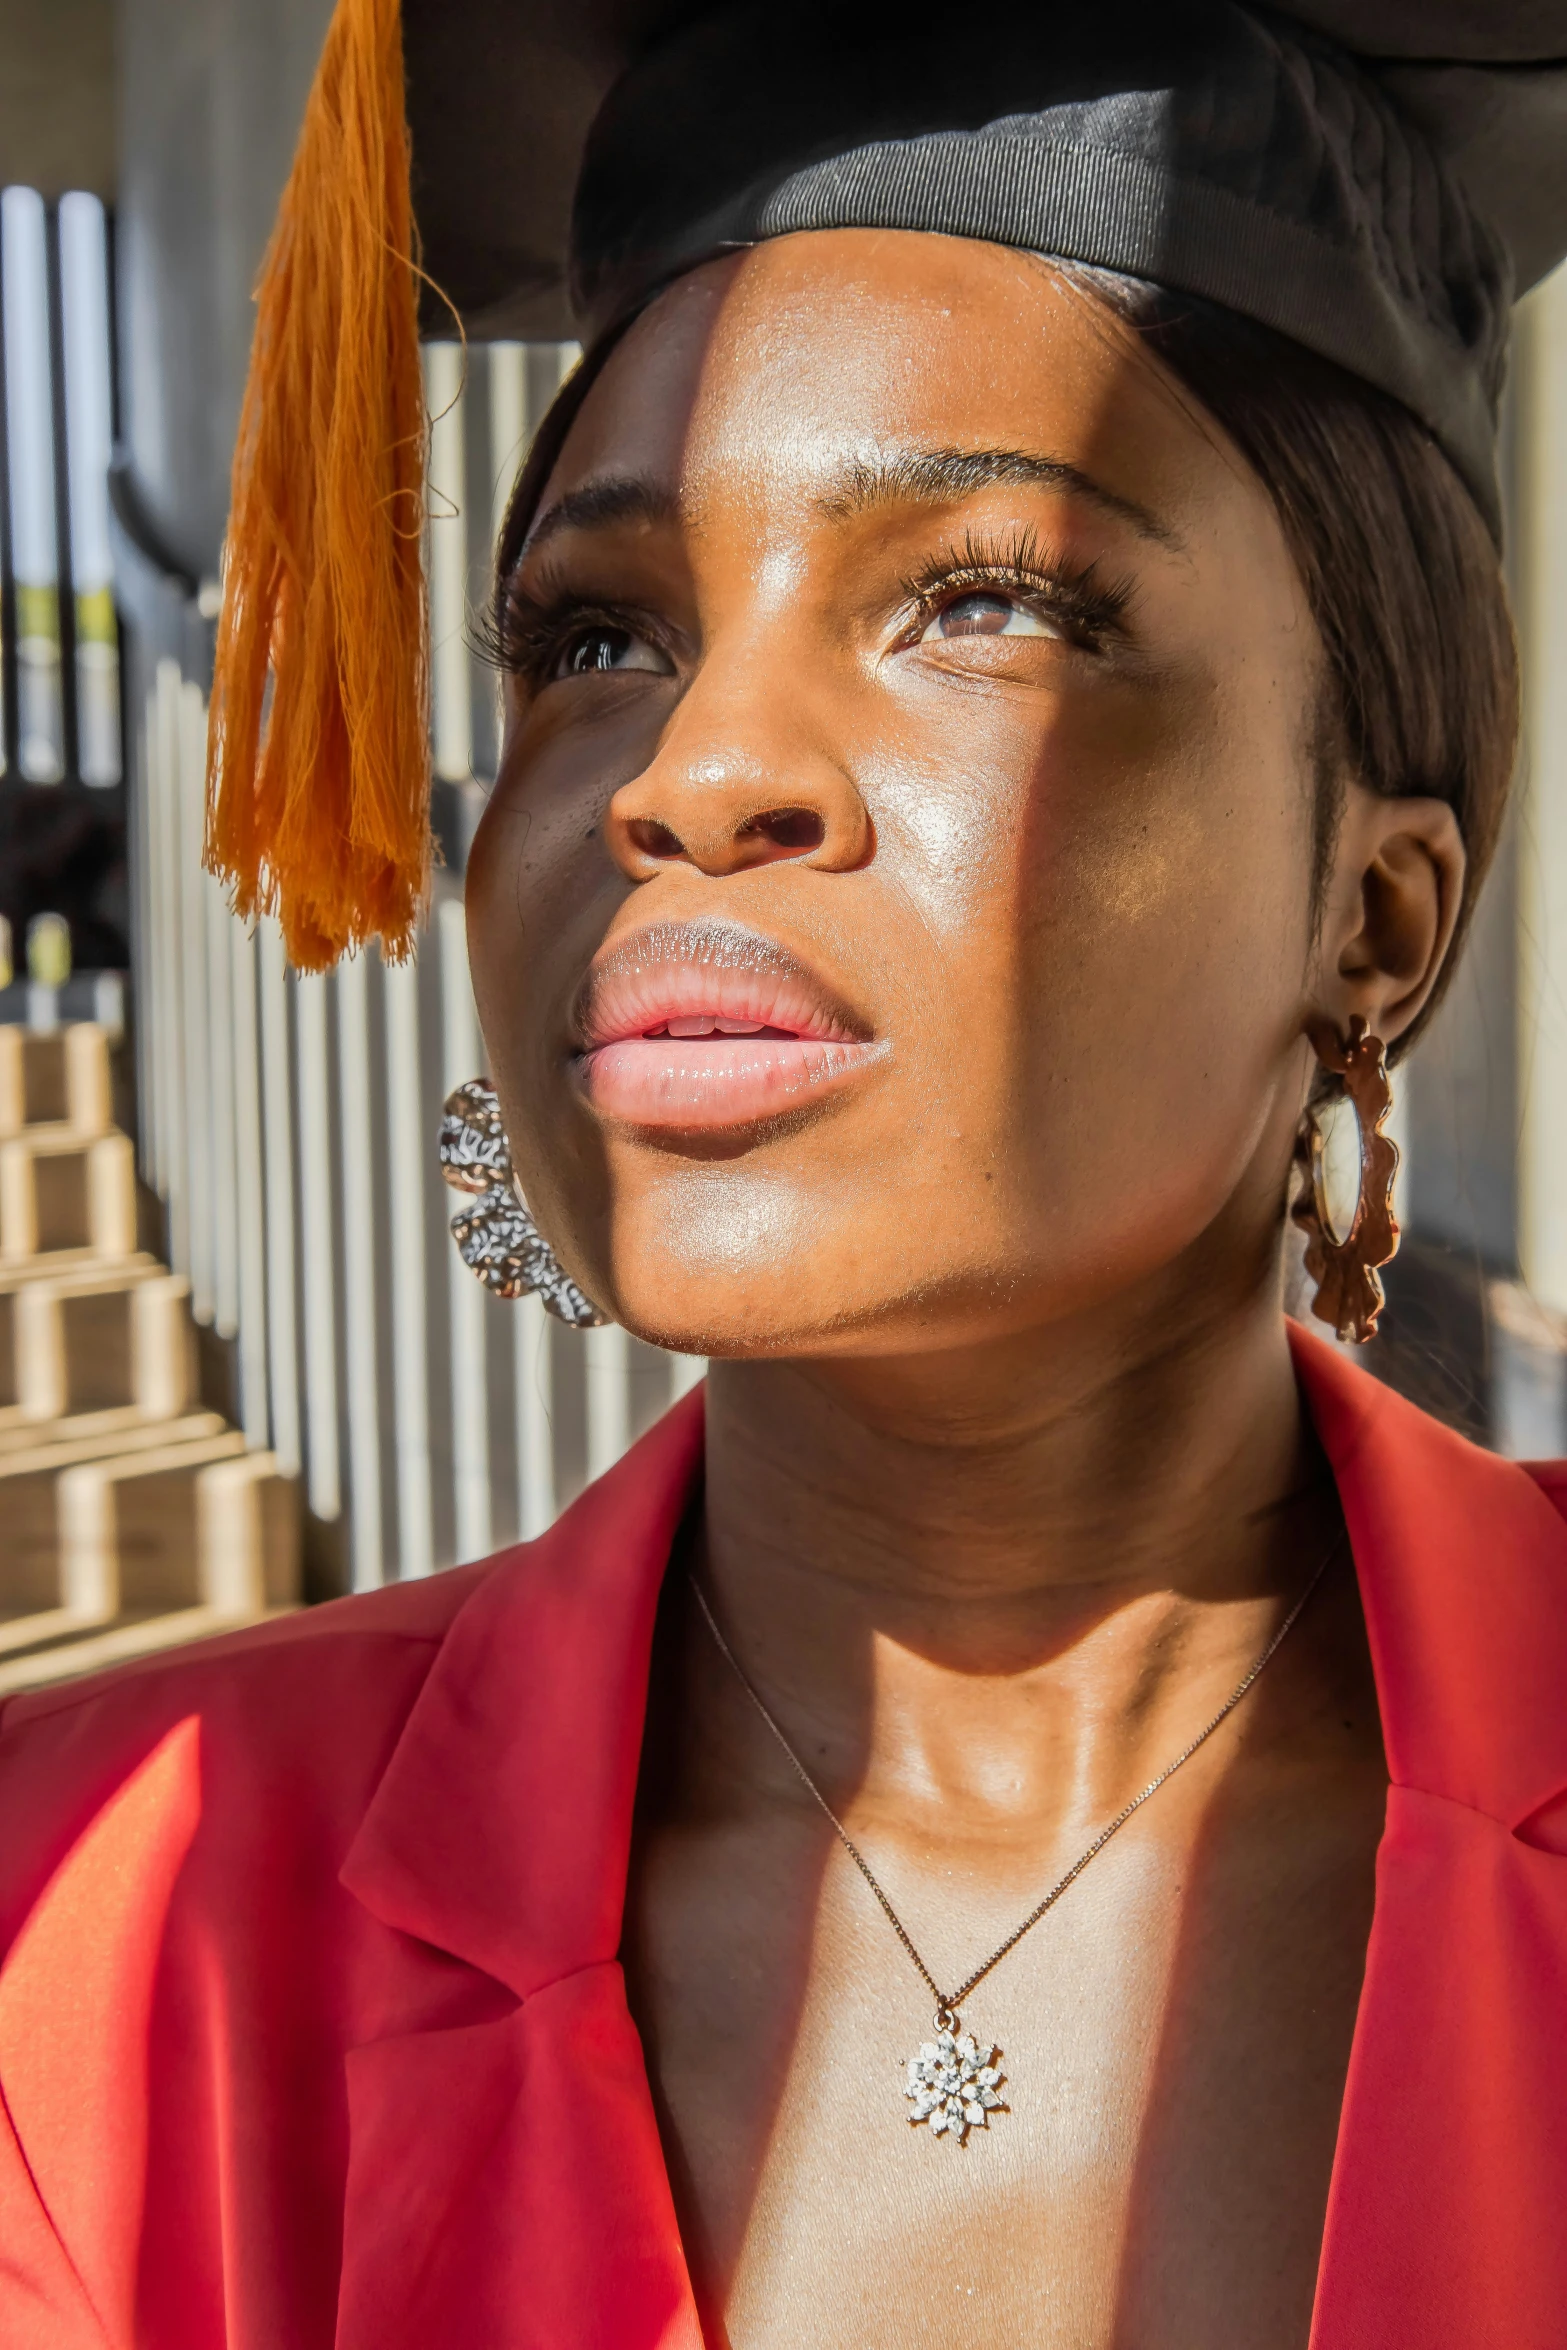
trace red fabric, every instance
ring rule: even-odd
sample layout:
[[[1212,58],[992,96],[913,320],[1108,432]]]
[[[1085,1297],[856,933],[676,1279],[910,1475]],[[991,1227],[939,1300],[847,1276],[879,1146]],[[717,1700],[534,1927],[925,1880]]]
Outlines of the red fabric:
[[[699,2350],[700,2339],[639,2046],[616,1959],[654,1609],[671,1538],[698,1475],[702,1413],[691,1397],[538,1543],[458,1573],[364,1597],[96,1681],[11,1701],[0,1728],[0,2345],[21,2350]],[[1321,2266],[1312,2350],[1562,2350],[1567,2330],[1567,1531],[1567,1471],[1524,1472],[1453,1438],[1313,1338],[1295,1334],[1299,1376],[1337,1478],[1362,1583],[1393,1783]]]

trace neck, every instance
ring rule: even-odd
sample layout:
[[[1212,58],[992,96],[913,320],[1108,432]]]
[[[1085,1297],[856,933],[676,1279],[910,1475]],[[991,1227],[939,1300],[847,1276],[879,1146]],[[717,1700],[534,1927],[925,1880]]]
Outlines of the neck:
[[[984,1707],[990,1761],[1015,1700],[1020,1735],[1037,1744],[1041,1696],[1049,1698],[1053,1759],[1090,1741],[1101,1757],[1091,1777],[1108,1789],[1242,1669],[1325,1553],[1337,1523],[1336,1496],[1302,1416],[1283,1321],[1271,1288],[1222,1318],[1144,1311],[1140,1327],[1060,1328],[974,1349],[872,1360],[717,1364],[710,1384],[707,1487],[702,1571],[739,1655],[837,1791],[875,1781],[962,1777],[975,1707]]]

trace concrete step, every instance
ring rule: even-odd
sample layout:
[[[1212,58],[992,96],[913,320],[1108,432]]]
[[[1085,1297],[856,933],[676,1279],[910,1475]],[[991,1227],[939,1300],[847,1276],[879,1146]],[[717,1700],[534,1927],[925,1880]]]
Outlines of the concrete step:
[[[32,1644],[10,1654],[0,1639],[0,1700],[12,1693],[99,1672],[159,1652],[239,1629],[267,1618],[238,1618],[218,1608],[199,1606],[139,1617],[125,1616],[111,1625],[84,1627],[60,1610],[54,1617],[30,1620],[41,1628]]]
[[[11,1350],[9,1408],[0,1404],[0,1433],[12,1415],[16,1423],[59,1421],[71,1416],[128,1408],[144,1418],[172,1417],[193,1402],[196,1378],[195,1334],[189,1311],[189,1284],[180,1276],[154,1271],[139,1263],[86,1275],[80,1270],[55,1278],[43,1276],[16,1286],[0,1303],[0,1340],[8,1321]]]
[[[90,1287],[106,1282],[128,1283],[164,1271],[150,1255],[140,1253],[120,1260],[100,1260],[88,1254],[63,1262],[58,1256],[45,1259],[35,1257],[6,1264],[0,1261],[0,1430],[7,1426],[19,1403],[16,1329],[18,1293],[32,1284],[44,1281],[56,1286],[79,1284]]]
[[[136,1193],[131,1139],[116,1131],[85,1141],[64,1130],[24,1134],[0,1143],[0,1269],[45,1261],[40,1269],[73,1270],[90,1257],[122,1262],[137,1256]]]
[[[107,1132],[112,1122],[108,1031],[92,1023],[75,1023],[51,1032],[33,1032],[15,1025],[0,1025],[0,1140],[18,1136],[28,1129],[57,1129],[84,1140]]]
[[[292,1480],[283,1478],[271,1453],[246,1453],[242,1437],[231,1432],[194,1445],[183,1442],[89,1462],[65,1470],[59,1479],[60,1602],[83,1618],[105,1621],[124,1613],[205,1605],[242,1618],[294,1603],[299,1599],[298,1513]]]
[[[39,1577],[29,1578],[36,1603],[0,1622],[0,1694],[85,1672],[286,1611],[300,1600],[299,1510],[294,1481],[280,1473],[273,1455],[246,1452],[238,1435],[223,1432],[75,1463],[53,1473],[55,1576],[46,1591]],[[37,1499],[36,1469],[8,1479],[0,1467],[0,1507],[31,1478]]]
[[[225,1435],[220,1415],[197,1411],[173,1420],[63,1436],[38,1431],[47,1440],[0,1451],[0,1619],[64,1605],[59,1481],[63,1473],[86,1463],[206,1444]],[[243,1444],[237,1435],[225,1439],[231,1452]]]

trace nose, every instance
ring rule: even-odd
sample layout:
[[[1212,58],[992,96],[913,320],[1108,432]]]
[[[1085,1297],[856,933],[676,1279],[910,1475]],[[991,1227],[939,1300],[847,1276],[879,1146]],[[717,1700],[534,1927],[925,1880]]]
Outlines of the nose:
[[[679,862],[715,878],[786,860],[825,870],[849,870],[864,862],[872,842],[869,815],[851,779],[811,737],[806,711],[788,706],[786,691],[771,662],[720,678],[711,655],[680,701],[652,762],[611,799],[605,827],[610,850],[626,875],[640,882]]]

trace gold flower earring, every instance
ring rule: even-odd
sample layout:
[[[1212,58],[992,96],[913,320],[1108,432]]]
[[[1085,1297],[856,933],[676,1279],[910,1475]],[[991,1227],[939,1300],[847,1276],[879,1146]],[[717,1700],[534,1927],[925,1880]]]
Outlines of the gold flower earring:
[[[535,1292],[550,1313],[577,1330],[598,1327],[607,1320],[566,1273],[536,1226],[516,1187],[509,1145],[493,1086],[479,1078],[457,1088],[445,1102],[439,1137],[439,1162],[447,1184],[472,1197],[472,1203],[451,1219],[451,1230],[463,1262],[494,1295],[510,1301]]]
[[[1381,1131],[1393,1104],[1384,1046],[1361,1015],[1350,1019],[1347,1044],[1327,1022],[1314,1022],[1307,1032],[1323,1067],[1343,1079],[1343,1090],[1355,1111],[1359,1135],[1360,1178],[1353,1218],[1342,1237],[1335,1236],[1326,1197],[1323,1132],[1314,1109],[1307,1112],[1294,1153],[1303,1180],[1291,1212],[1293,1221],[1308,1235],[1304,1269],[1316,1285],[1312,1312],[1333,1327],[1340,1340],[1364,1343],[1374,1335],[1386,1298],[1378,1269],[1396,1255],[1400,1237],[1391,1197],[1400,1155],[1395,1144]]]

